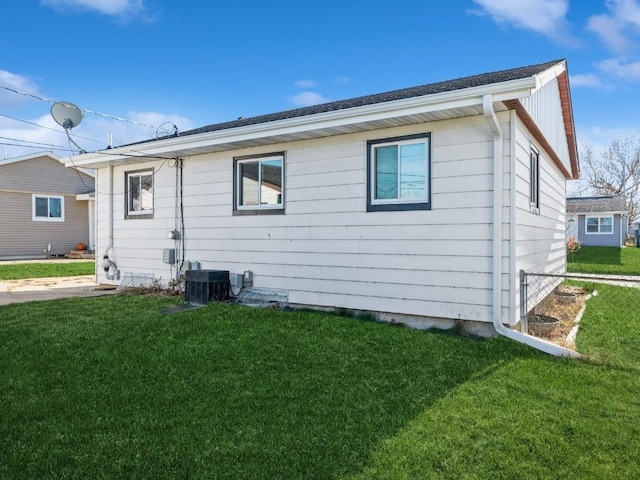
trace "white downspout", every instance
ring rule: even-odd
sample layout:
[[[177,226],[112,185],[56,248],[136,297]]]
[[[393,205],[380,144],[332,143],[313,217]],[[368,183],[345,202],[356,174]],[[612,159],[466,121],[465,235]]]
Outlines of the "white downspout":
[[[486,120],[493,134],[493,247],[492,300],[493,310],[492,319],[495,330],[499,334],[547,353],[558,356],[581,357],[579,353],[533,336],[507,328],[502,323],[502,275],[503,263],[502,259],[503,249],[502,243],[503,205],[502,199],[503,193],[503,132],[493,107],[493,99],[491,94],[484,94],[483,99],[483,112]],[[510,186],[515,189],[515,184]]]
[[[103,255],[101,265],[104,271],[105,277],[109,280],[119,279],[120,273],[116,265],[111,256],[111,252],[113,248],[114,222],[113,213],[113,167],[112,165],[108,167],[109,179],[108,200],[107,198],[108,208],[108,237],[109,243]]]

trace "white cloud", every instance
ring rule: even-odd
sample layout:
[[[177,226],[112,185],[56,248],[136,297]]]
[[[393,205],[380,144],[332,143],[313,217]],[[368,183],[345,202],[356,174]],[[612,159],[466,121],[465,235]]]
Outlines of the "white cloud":
[[[596,66],[602,73],[608,76],[618,78],[623,80],[640,81],[640,61],[624,63],[620,58],[612,58],[598,63]]]
[[[295,87],[300,88],[311,88],[315,86],[316,86],[316,82],[313,80],[308,79],[306,80],[299,80],[294,83]]]
[[[28,121],[39,126],[24,123],[9,119],[5,117],[0,117],[0,138],[0,158],[9,158],[38,152],[51,150],[60,157],[65,157],[77,152],[77,148],[69,142],[63,129],[55,123],[49,114]],[[81,124],[70,132],[74,140],[79,146],[88,151],[100,150],[106,148],[111,137],[114,147],[122,145],[155,138],[157,129],[111,118],[97,116],[92,114],[86,114]],[[193,128],[193,123],[187,118],[178,115],[155,112],[132,112],[126,117],[129,121],[171,129],[169,123],[178,127],[179,131],[185,131]]]
[[[144,9],[144,0],[41,0],[42,5],[48,6],[58,10],[65,11],[69,10],[73,11],[77,10],[86,11],[95,11],[102,14],[121,17],[127,15],[141,13]]]
[[[300,106],[307,106],[325,103],[329,100],[317,93],[309,91],[305,91],[298,94],[291,98],[291,102],[295,105]]]
[[[515,1],[495,0],[473,0],[482,10],[473,12],[482,15],[488,15],[496,22],[500,24],[509,24],[515,27],[534,31],[557,41],[565,43],[575,43],[576,41],[568,32],[568,24],[566,18],[569,4],[568,0],[519,0]]]
[[[0,85],[21,92],[37,95],[38,89],[35,83],[26,77],[9,72],[4,70],[0,70]],[[0,88],[0,108],[3,109],[14,106],[23,104],[29,101],[29,97],[6,89]]]
[[[603,14],[591,16],[587,22],[587,28],[597,34],[608,47],[617,52],[621,52],[626,50],[634,43],[630,37],[635,36],[640,32],[640,5],[637,0],[607,0],[605,3],[608,10],[608,14]]]
[[[572,87],[588,87],[604,89],[608,89],[610,88],[605,82],[602,77],[598,75],[589,73],[591,74],[579,74],[570,76],[570,83]]]

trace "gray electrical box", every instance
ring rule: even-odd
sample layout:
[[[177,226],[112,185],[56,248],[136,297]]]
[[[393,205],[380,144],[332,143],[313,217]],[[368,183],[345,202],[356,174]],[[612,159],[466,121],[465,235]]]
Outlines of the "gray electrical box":
[[[173,248],[165,248],[167,249],[163,249],[163,263],[170,264],[175,264],[175,249]]]

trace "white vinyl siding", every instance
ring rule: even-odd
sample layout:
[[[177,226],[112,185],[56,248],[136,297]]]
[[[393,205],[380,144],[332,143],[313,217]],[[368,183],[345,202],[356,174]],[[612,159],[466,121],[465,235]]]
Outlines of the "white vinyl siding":
[[[522,104],[534,120],[549,143],[561,160],[568,171],[571,171],[571,167],[567,142],[566,133],[560,100],[560,93],[557,79],[553,79],[535,91],[530,97],[526,97],[521,99]]]
[[[513,113],[514,123],[515,172],[513,176],[516,190],[513,194],[516,204],[514,231],[517,241],[514,248],[513,272],[523,271],[537,273],[566,273],[565,219],[566,203],[565,177],[537,144],[539,171],[539,187],[541,194],[539,200],[539,214],[532,214],[530,198],[530,159],[532,135]],[[512,280],[516,286],[515,301],[519,307],[519,282],[516,274]],[[516,319],[518,309],[510,315]]]
[[[266,152],[260,147],[190,157],[184,160],[184,209],[186,260],[198,260],[203,268],[229,270],[232,274],[253,270],[255,288],[288,290],[290,303],[377,311],[403,315],[491,322],[492,220],[492,136],[482,115],[433,123],[273,145]],[[378,212],[374,215],[367,212],[367,141],[420,134],[431,131],[431,211]],[[113,257],[123,273],[134,272],[169,279],[171,267],[162,263],[162,249],[173,247],[174,242],[166,238],[166,232],[173,228],[175,208],[175,172],[168,168],[159,169],[160,161],[140,165],[136,168],[156,168],[154,219],[134,226],[122,219],[122,202],[115,200]],[[286,151],[286,215],[234,215],[234,158],[258,157],[274,150]],[[99,170],[99,252],[108,245],[108,203],[103,192],[108,192],[108,168]],[[124,177],[125,167],[114,166],[115,185]],[[508,304],[508,291],[504,300]]]

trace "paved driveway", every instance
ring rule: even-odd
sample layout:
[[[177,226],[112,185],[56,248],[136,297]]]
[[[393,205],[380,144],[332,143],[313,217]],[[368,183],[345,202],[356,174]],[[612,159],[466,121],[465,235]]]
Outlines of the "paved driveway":
[[[57,277],[17,280],[6,280],[0,281],[0,305],[5,305],[13,303],[47,300],[71,297],[79,297],[98,296],[115,293],[116,290],[111,287],[107,287],[101,286],[95,283],[93,274],[88,276]]]

